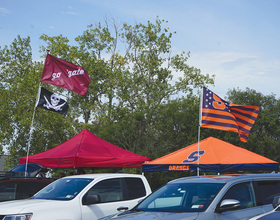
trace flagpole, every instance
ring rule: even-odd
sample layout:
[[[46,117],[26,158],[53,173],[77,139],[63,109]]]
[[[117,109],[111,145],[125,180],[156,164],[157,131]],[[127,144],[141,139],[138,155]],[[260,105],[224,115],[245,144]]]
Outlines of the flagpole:
[[[199,176],[199,161],[200,157],[199,152],[200,136],[200,124],[198,127],[198,157],[197,170],[197,176]]]
[[[39,85],[38,91],[35,104],[34,108],[33,113],[31,124],[29,135],[28,145],[27,152],[26,160],[25,171],[25,176],[26,178],[27,171],[28,161],[30,146],[32,136],[33,126],[34,119],[35,115],[36,107],[38,103],[40,94],[41,85],[41,81],[40,80]],[[48,55],[50,50],[48,49],[47,49],[46,50]]]
[[[38,94],[37,95],[36,101],[33,112],[33,116],[32,117],[30,130],[29,135],[28,146],[27,150],[27,154],[25,168],[25,178],[27,174],[28,159],[30,147],[31,140],[32,136],[33,126],[35,115],[36,108],[39,97],[41,85],[41,81],[39,84]]]
[[[201,124],[202,110],[203,94],[203,87],[201,92],[200,99],[200,105],[199,114],[199,118],[198,133],[198,156],[197,171],[197,176],[199,176],[199,171],[200,173],[199,167],[200,153],[199,155],[200,148],[199,150],[200,145],[199,147],[200,143],[200,130]]]

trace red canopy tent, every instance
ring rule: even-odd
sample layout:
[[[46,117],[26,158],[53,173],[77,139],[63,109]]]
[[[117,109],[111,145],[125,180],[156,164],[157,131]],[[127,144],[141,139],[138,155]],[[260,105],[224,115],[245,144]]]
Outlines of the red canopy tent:
[[[141,168],[143,162],[150,161],[150,158],[133,153],[116,146],[96,136],[90,132],[86,129],[85,129],[67,141],[51,149],[44,152],[29,156],[28,159],[28,163],[35,163],[43,166],[47,168],[60,168],[83,167],[129,167],[127,168],[137,167]],[[20,164],[26,163],[26,157],[20,157]]]

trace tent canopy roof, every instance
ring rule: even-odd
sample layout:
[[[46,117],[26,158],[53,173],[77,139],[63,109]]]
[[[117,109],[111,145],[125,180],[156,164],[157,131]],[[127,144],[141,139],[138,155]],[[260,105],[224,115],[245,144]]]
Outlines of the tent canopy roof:
[[[220,172],[234,170],[278,170],[279,168],[278,163],[265,157],[240,147],[231,144],[213,137],[209,137],[199,142],[199,148],[197,143],[196,143],[164,156],[144,164],[142,168],[144,172],[145,171],[175,171],[188,170],[192,171],[196,170],[199,162],[199,170],[206,172]],[[198,153],[198,148],[199,150],[199,156]]]
[[[83,167],[141,167],[143,162],[150,161],[150,158],[136,154],[116,146],[96,136],[90,132],[86,129],[85,129],[67,141],[47,151],[33,155],[28,157],[28,163],[34,163],[39,164],[45,167],[52,168],[60,168]],[[26,157],[22,157],[20,160],[20,164],[26,163]]]

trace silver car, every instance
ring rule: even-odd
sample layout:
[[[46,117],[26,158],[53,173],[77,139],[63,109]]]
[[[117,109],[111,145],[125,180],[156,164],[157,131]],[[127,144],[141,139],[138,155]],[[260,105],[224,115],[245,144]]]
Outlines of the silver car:
[[[203,220],[248,219],[254,216],[268,212],[273,210],[272,203],[274,197],[280,195],[280,174],[247,174],[241,175],[227,175],[205,176],[187,177],[171,181],[164,186],[153,193],[132,209],[115,215],[107,217],[103,219],[113,219],[126,220],[124,219],[143,220],[155,219],[170,220],[178,219]]]

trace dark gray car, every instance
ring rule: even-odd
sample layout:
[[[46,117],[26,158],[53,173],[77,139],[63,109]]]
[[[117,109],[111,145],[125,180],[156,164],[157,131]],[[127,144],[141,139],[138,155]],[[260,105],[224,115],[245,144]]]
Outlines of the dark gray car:
[[[280,195],[280,174],[247,174],[241,175],[227,175],[205,176],[188,177],[179,179],[172,181],[153,193],[132,209],[114,216],[110,216],[104,219],[130,219],[137,220],[160,219],[165,220],[182,219],[201,220],[248,219],[254,216],[262,214],[273,210],[272,204],[274,197]]]

